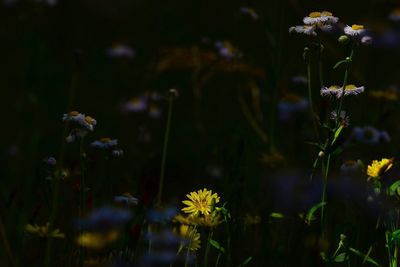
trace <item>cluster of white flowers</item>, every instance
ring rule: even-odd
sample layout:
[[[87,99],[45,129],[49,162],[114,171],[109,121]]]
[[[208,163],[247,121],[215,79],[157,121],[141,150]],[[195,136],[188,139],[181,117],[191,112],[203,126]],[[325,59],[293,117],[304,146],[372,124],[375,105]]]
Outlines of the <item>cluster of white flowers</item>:
[[[330,12],[326,11],[321,11],[323,12],[312,12],[307,16],[303,18],[303,21],[304,25],[294,26],[290,27],[289,30],[290,33],[296,33],[303,34],[311,36],[316,36],[317,34],[317,29],[319,29],[323,31],[329,31],[332,29],[332,25],[337,23],[339,19],[336,17]]]
[[[73,111],[63,115],[63,121],[68,122],[73,124],[73,127],[69,135],[67,136],[66,141],[69,142],[73,142],[77,139],[84,137],[89,131],[93,131],[95,126],[96,126],[97,122],[95,119],[90,116],[86,116],[85,114],[80,113],[77,111]]]

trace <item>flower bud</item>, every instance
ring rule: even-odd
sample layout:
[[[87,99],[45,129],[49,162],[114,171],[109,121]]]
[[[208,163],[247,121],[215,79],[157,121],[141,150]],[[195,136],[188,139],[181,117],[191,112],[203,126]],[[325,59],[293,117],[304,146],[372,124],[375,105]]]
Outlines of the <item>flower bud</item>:
[[[348,36],[344,35],[342,35],[338,38],[338,42],[342,44],[346,44],[350,41],[349,40]]]

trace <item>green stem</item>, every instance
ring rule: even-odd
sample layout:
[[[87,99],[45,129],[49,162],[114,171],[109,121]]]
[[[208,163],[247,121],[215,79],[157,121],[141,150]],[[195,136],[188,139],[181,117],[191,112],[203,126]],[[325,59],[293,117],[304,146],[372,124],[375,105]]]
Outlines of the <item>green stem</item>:
[[[219,266],[219,262],[222,255],[221,253],[218,253],[217,259],[216,260],[215,267],[218,267]]]
[[[345,87],[347,86],[348,80],[348,76],[351,64],[351,60],[353,59],[354,53],[354,46],[353,46],[349,57],[350,61],[350,62],[347,63],[346,68],[344,75],[343,83],[342,87],[341,98],[340,96],[339,106],[337,110],[336,122],[336,126],[338,129],[340,122],[340,112],[341,114],[343,104],[345,91]]]
[[[160,176],[158,192],[156,204],[156,206],[160,206],[161,204],[163,187],[164,181],[165,171],[165,167],[167,152],[169,137],[171,125],[172,111],[173,107],[173,103],[175,95],[170,90],[168,98],[169,107],[168,109],[167,122],[164,140],[161,165]]]
[[[84,137],[82,137],[80,141],[80,146],[79,151],[80,155],[81,173],[80,187],[78,188],[80,189],[79,194],[79,206],[78,210],[79,218],[82,218],[85,212],[85,198],[86,200],[85,191],[85,162],[84,141]],[[79,248],[80,267],[84,265],[84,260],[85,256],[84,249],[81,245]],[[79,234],[82,234],[82,229],[79,229]]]
[[[59,195],[59,188],[60,180],[62,177],[63,166],[64,160],[65,142],[68,132],[68,127],[67,123],[65,123],[62,137],[60,149],[58,157],[58,170],[54,178],[54,189],[52,198],[52,202],[49,221],[50,225],[50,229],[52,228],[56,218],[57,214],[57,206]],[[69,97],[67,105],[67,111],[71,111],[75,98],[79,76],[79,71],[77,70],[72,77],[69,92]],[[47,242],[45,254],[45,267],[51,267],[51,256],[52,238],[48,238]],[[79,62],[76,63],[79,65]]]
[[[204,266],[208,266],[208,259],[210,248],[210,241],[212,238],[213,234],[213,230],[210,230],[209,234],[208,235],[206,248],[204,258]]]
[[[319,33],[319,46],[318,59],[319,75],[320,87],[321,89],[324,85],[323,80],[323,73],[322,56],[322,47],[321,36]]]
[[[326,164],[324,169],[323,167],[323,178],[324,176],[323,184],[323,188],[321,202],[326,202],[326,193],[328,178],[329,170],[330,166],[331,156],[332,155],[328,154]],[[324,204],[321,208],[321,222],[322,234],[323,232],[324,226],[325,208],[324,210],[325,205]]]

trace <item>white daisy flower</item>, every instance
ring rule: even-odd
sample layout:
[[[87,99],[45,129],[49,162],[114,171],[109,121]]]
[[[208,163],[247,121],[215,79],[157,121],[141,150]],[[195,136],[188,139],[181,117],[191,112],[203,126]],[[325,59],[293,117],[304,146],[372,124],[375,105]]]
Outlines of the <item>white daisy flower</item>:
[[[347,25],[344,29],[344,33],[349,36],[356,37],[357,37],[365,33],[365,30],[363,25],[354,24],[351,26]]]
[[[80,113],[77,111],[72,111],[68,113],[63,115],[63,121],[73,122],[77,122],[78,123],[82,120],[84,119],[85,115]]]
[[[339,92],[340,89],[341,91],[341,87],[337,85],[333,85],[329,87],[324,87],[320,89],[321,96],[327,96],[332,95],[337,96]]]
[[[345,93],[344,91],[345,96],[350,95],[357,95],[364,92],[365,89],[364,86],[362,86],[358,87],[352,84],[350,84],[345,87]]]
[[[103,149],[107,149],[115,147],[118,145],[118,140],[116,139],[112,139],[107,137],[99,140],[95,141],[91,143],[91,147]]]
[[[91,131],[95,130],[94,129],[94,127],[97,123],[97,121],[93,118],[89,116],[85,116],[84,119],[80,120],[79,122],[82,126]]]
[[[304,24],[308,25],[327,24],[334,24],[338,22],[338,18],[333,16],[334,15],[330,12],[326,11],[321,11],[323,12],[311,12],[308,16],[303,18],[303,20]]]
[[[311,36],[316,36],[317,34],[315,30],[315,26],[305,25],[302,25],[298,26],[293,26],[289,28],[289,33],[293,33],[293,32],[301,34],[303,34]]]

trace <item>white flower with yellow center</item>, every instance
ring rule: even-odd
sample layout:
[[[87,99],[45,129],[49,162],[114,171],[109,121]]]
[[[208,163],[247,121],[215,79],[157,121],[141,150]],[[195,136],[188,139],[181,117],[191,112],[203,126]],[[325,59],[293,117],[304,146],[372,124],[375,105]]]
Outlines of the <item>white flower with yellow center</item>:
[[[320,92],[321,94],[321,96],[326,96],[333,95],[339,98],[343,95],[343,87],[339,87],[338,85],[333,85],[329,87],[323,87]],[[345,96],[350,95],[357,95],[361,93],[365,90],[364,86],[362,86],[358,87],[352,84],[346,85],[344,93]]]
[[[63,121],[71,122],[75,122],[79,123],[80,121],[84,119],[85,115],[80,113],[77,111],[72,111],[63,115]]]
[[[93,118],[89,116],[85,116],[84,119],[83,118],[80,122],[80,124],[83,126],[87,129],[91,131],[93,131],[94,127],[97,123],[97,121]]]
[[[299,26],[293,26],[289,28],[289,33],[296,33],[308,35],[316,36],[317,34],[315,30],[315,26],[311,25],[301,25]]]
[[[355,24],[354,24],[351,26],[347,25],[344,29],[344,33],[349,36],[356,37],[357,37],[364,34],[366,30],[365,29],[363,25]]]
[[[333,16],[333,15],[331,12],[327,11],[323,11],[321,12],[311,12],[308,16],[303,18],[303,20],[304,24],[309,25],[328,24],[334,24],[338,22],[338,18]]]

